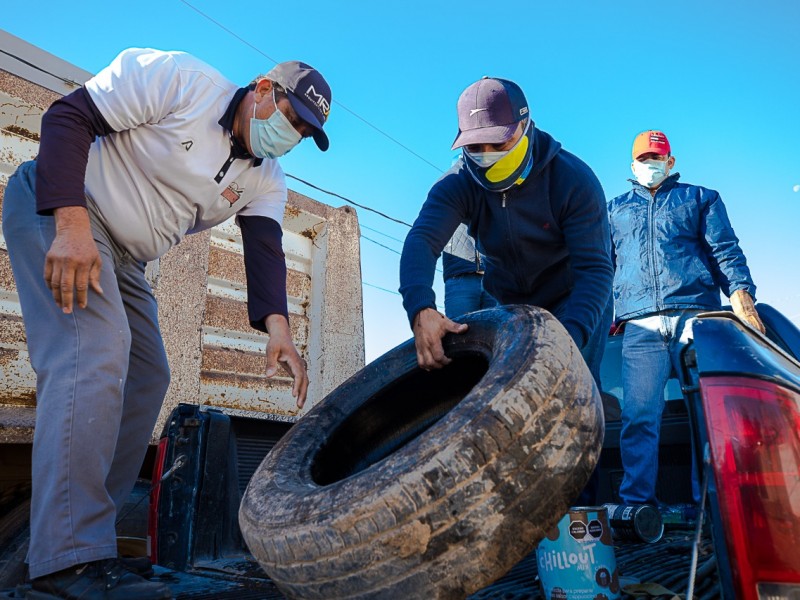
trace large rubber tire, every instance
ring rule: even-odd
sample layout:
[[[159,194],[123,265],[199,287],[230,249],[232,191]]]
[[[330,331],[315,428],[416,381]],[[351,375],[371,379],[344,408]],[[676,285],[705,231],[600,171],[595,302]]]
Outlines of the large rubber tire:
[[[586,483],[599,457],[604,429],[600,397],[585,363],[562,325],[545,310],[527,306],[506,306],[463,316],[469,332],[444,338],[446,353],[454,361],[442,370],[426,372],[417,367],[413,339],[390,351],[343,383],[301,419],[266,457],[248,485],[240,509],[240,528],[253,555],[282,592],[290,598],[338,599],[349,598],[462,598],[499,578],[530,551],[567,510]]]

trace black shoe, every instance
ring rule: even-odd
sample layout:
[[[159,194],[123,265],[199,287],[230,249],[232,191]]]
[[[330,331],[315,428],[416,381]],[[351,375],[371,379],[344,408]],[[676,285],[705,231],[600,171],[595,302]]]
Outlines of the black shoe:
[[[31,600],[59,599],[68,600],[169,600],[173,597],[168,587],[161,583],[148,581],[128,570],[118,558],[97,561],[72,567],[31,581],[32,588],[26,597]]]
[[[148,557],[120,557],[119,559],[124,567],[131,572],[146,579],[151,578],[154,574],[152,563]]]

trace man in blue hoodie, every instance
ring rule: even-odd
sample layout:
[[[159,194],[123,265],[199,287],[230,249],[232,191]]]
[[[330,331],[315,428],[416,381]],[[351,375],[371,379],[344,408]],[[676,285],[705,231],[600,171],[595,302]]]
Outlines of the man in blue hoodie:
[[[609,202],[612,243],[616,267],[614,294],[617,321],[625,322],[622,356],[623,399],[620,447],[624,473],[620,489],[621,500],[630,504],[655,504],[660,421],[664,405],[664,388],[673,369],[679,373],[679,354],[690,338],[693,319],[699,312],[721,310],[720,290],[730,298],[734,313],[745,322],[763,333],[764,327],[754,306],[755,286],[718,191],[679,182],[679,173],[669,174],[676,163],[668,139],[662,131],[648,130],[635,137],[632,153],[633,189]],[[699,499],[697,476],[693,471],[692,483],[695,500]]]
[[[501,304],[519,303],[536,305],[551,311],[565,327],[596,376],[611,318],[609,303],[613,277],[606,206],[603,190],[591,169],[551,137],[534,126],[524,94],[515,82],[497,78],[484,78],[469,86],[461,95],[457,104],[459,131],[452,148],[462,148],[462,156],[433,186],[405,242],[400,265],[400,291],[414,335],[419,366],[425,369],[441,368],[450,362],[440,341],[449,332],[466,332],[467,325],[455,323],[437,311],[432,286],[437,258],[459,224],[464,222],[486,256],[484,287]]]

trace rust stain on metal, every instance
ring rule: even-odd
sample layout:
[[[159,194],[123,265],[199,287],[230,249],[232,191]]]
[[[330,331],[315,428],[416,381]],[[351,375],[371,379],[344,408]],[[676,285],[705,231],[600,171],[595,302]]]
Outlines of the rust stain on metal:
[[[202,359],[201,370],[208,371],[260,375],[264,373],[266,369],[266,355],[254,352],[248,352],[238,349],[230,349],[205,345]]]
[[[249,323],[246,302],[213,296],[208,296],[206,302],[205,325],[240,332],[252,333]],[[296,343],[302,343],[307,338],[308,324],[308,318],[304,315],[289,314],[289,320],[292,337]]]
[[[23,322],[20,316],[5,314],[0,314],[0,343],[12,344],[14,345],[22,343],[26,343],[26,339]]]
[[[287,410],[283,408],[277,403],[267,398],[259,398],[254,402],[242,403],[226,399],[219,396],[206,396],[205,403],[221,408],[225,408],[237,410],[254,411],[262,412],[270,415],[286,417],[298,417],[299,409],[291,410]]]
[[[9,149],[5,149],[7,150],[0,151],[0,162],[8,164],[17,165],[33,157],[28,156],[19,156],[15,153]]]
[[[36,407],[36,395],[35,390],[29,389],[12,391],[6,390],[0,390],[0,404],[8,406],[21,407]]]
[[[5,290],[12,291],[16,289],[7,250],[0,250],[0,288]]]
[[[212,326],[240,332],[250,332],[249,320],[247,312],[246,302],[212,296],[207,296],[206,305],[205,324]]]
[[[311,227],[300,232],[301,233],[298,234],[311,240],[314,247],[319,248],[319,247],[316,243],[316,239],[324,227],[325,223],[321,222],[316,224]]]
[[[201,370],[206,373],[215,373],[220,375],[229,374],[235,374],[241,376],[252,376],[264,379],[267,362],[265,354],[207,345],[204,349],[202,360]],[[291,370],[285,365],[279,362],[277,377],[291,377]]]
[[[246,277],[243,258],[241,254],[233,252],[220,248],[212,246],[209,250],[209,275],[227,281],[243,285],[246,283]]]
[[[297,315],[293,313],[290,313],[289,318],[290,329],[293,339],[301,354],[305,352],[304,347],[307,342],[309,327],[309,320],[306,315]]]
[[[212,372],[201,370],[200,374],[202,383],[248,390],[264,391],[269,390],[287,390],[291,388],[292,384],[291,380],[285,377],[275,376],[269,379],[264,376],[251,375],[235,373],[226,373]],[[282,374],[287,372],[284,370]]]
[[[307,298],[310,296],[312,284],[311,276],[307,273],[290,269],[288,268],[286,282],[287,294],[296,298]]]
[[[0,348],[0,367],[6,367],[12,364],[19,358],[19,352],[15,350],[4,348]]]
[[[11,124],[3,128],[3,130],[8,132],[33,141],[38,142],[40,141],[40,135],[23,127],[17,125]]]
[[[301,213],[300,209],[299,209],[292,204],[288,202],[285,207],[284,216],[287,217],[294,218],[299,217]]]
[[[4,90],[9,96],[20,99],[33,105],[43,110],[47,109],[54,101],[62,96],[62,94],[46,89],[17,75],[14,75],[6,71],[0,70],[0,89]]]

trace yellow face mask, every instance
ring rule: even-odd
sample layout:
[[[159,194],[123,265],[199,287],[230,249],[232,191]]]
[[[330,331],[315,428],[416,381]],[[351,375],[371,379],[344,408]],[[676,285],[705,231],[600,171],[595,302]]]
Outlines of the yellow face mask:
[[[489,182],[498,183],[509,178],[520,166],[526,158],[528,148],[530,143],[527,135],[523,135],[514,146],[508,151],[506,155],[489,167],[485,173],[485,177]]]
[[[533,123],[529,120],[522,136],[512,148],[505,153],[502,157],[492,164],[484,167],[464,149],[465,163],[468,171],[479,185],[492,192],[503,192],[518,184],[522,183],[531,171],[533,163],[532,149],[533,145]]]

